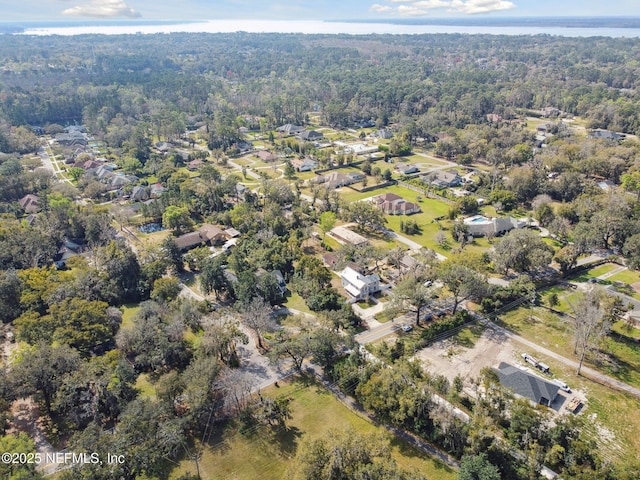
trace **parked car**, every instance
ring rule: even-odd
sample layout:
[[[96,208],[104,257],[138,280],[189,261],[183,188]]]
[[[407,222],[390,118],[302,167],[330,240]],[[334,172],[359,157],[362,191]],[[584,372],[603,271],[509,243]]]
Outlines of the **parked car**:
[[[403,324],[401,327],[401,329],[405,332],[409,332],[414,328],[411,325],[407,324]]]
[[[558,379],[553,379],[552,382],[559,386],[561,390],[562,390],[568,393],[571,393],[571,390],[569,386],[564,382]]]

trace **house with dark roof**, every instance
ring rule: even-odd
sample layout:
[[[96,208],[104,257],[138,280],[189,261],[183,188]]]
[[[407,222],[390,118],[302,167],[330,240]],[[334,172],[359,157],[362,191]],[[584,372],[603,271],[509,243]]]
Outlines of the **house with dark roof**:
[[[551,406],[558,394],[560,387],[556,384],[507,363],[501,362],[497,369],[493,369],[497,374],[501,385],[512,390],[513,392],[530,400],[536,404],[541,404],[547,406]]]
[[[586,137],[596,139],[615,140],[619,140],[625,137],[625,135],[616,132],[605,130],[594,130]]]
[[[26,213],[31,214],[36,212],[40,210],[39,199],[38,195],[32,194],[27,194],[17,201]]]
[[[376,131],[371,134],[372,137],[376,137],[382,139],[390,139],[393,137],[393,133],[391,130],[387,129],[381,129]]]
[[[412,202],[408,202],[398,195],[391,193],[386,193],[373,197],[373,201],[374,205],[388,215],[407,215],[420,212],[420,206]]]
[[[295,135],[305,131],[305,129],[303,126],[299,126],[291,124],[286,124],[281,126],[276,129],[277,132],[280,133],[288,135]]]
[[[176,237],[175,242],[179,249],[183,251],[188,250],[203,245],[212,245],[222,243],[227,238],[225,232],[218,227],[210,224],[204,224],[196,231],[192,232]]]
[[[296,135],[297,138],[301,140],[313,142],[324,138],[324,135],[320,132],[313,130],[306,130]]]

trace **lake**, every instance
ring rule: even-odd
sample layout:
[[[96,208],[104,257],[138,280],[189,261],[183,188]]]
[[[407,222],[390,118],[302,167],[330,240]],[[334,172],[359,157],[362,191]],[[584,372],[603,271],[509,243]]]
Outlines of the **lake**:
[[[444,24],[421,24],[382,22],[346,22],[334,21],[236,20],[217,20],[182,22],[134,22],[70,24],[57,25],[50,22],[46,24],[23,24],[19,26],[22,31],[13,33],[28,35],[74,35],[93,34],[116,35],[120,34],[193,33],[230,33],[234,32],[267,33],[343,34],[359,35],[372,34],[473,34],[510,35],[538,35],[542,34],[567,37],[592,37],[596,36],[617,38],[621,37],[640,38],[640,27],[620,28],[604,22],[599,26],[597,21],[588,22],[586,26],[571,26],[570,22],[564,25],[552,20],[548,25],[544,25],[544,19],[539,19],[532,25],[521,22],[498,24],[478,24],[456,25],[451,22]]]

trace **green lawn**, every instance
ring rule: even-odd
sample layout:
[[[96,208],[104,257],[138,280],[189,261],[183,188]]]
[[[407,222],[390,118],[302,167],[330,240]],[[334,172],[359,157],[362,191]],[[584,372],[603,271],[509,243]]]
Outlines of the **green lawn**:
[[[283,304],[283,306],[297,310],[307,313],[313,313],[307,306],[303,298],[295,292],[291,292],[289,296],[287,296],[286,300]]]
[[[288,469],[292,467],[297,449],[303,439],[323,437],[329,430],[341,430],[352,429],[360,433],[369,434],[380,429],[339,402],[333,395],[317,384],[308,385],[297,381],[277,389],[273,387],[261,393],[271,396],[284,396],[290,398],[292,418],[287,423],[287,431],[275,430],[265,427],[252,430],[246,434],[240,434],[235,424],[228,425],[213,438],[204,450],[199,465],[202,478],[225,478],[241,480],[258,478],[266,480],[286,478]],[[444,480],[453,480],[457,477],[452,470],[433,460],[422,453],[388,435],[391,442],[392,456],[403,469],[419,471],[425,478]],[[183,460],[171,473],[170,478],[175,479],[186,473],[196,474],[194,462],[190,460]]]
[[[134,324],[133,320],[139,309],[139,304],[126,304],[121,307],[121,310],[123,310],[121,329],[128,329],[132,328]]]
[[[608,263],[590,269],[582,273],[578,276],[572,279],[577,282],[587,282],[589,279],[599,277],[597,276],[603,275],[619,267],[618,265],[612,263]]]
[[[632,283],[640,282],[640,272],[629,270],[625,270],[609,277],[608,280],[613,281],[617,281],[629,284],[634,284]]]
[[[141,373],[138,377],[135,384],[135,388],[140,392],[139,396],[148,398],[155,399],[156,395],[156,391],[155,386],[151,383],[150,379],[149,374],[145,373]]]

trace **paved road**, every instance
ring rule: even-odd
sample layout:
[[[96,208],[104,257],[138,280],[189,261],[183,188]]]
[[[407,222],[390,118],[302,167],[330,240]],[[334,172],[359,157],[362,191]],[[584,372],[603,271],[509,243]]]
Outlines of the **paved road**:
[[[478,320],[490,328],[504,335],[508,338],[516,341],[546,356],[554,359],[577,370],[579,363],[574,360],[567,358],[518,335],[509,330],[498,325],[486,318],[474,312],[468,311]],[[602,384],[609,386],[614,389],[626,392],[640,399],[640,389],[636,388],[607,375],[601,373],[589,367],[583,365],[581,369],[581,375]]]
[[[359,334],[354,337],[357,342],[363,345],[369,344],[379,340],[391,334],[396,332],[400,329],[401,325],[401,321],[390,321],[392,322],[387,322]]]

